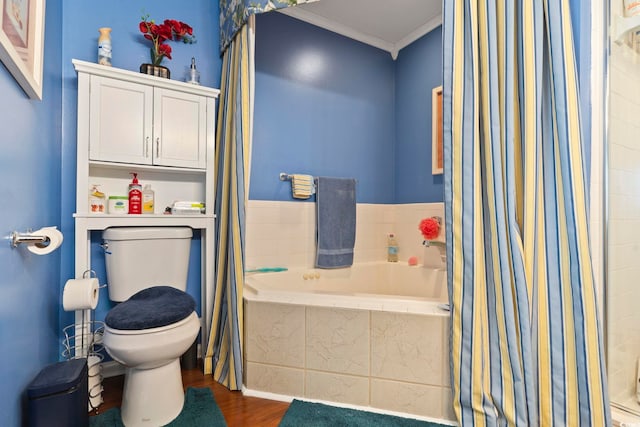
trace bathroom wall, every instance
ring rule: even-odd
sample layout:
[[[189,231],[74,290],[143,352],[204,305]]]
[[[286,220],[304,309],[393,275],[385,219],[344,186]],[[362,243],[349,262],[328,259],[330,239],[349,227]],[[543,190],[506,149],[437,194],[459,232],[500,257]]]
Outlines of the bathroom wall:
[[[640,312],[636,304],[640,299],[640,286],[636,283],[640,273],[638,262],[640,255],[640,184],[640,143],[637,136],[640,132],[640,126],[637,119],[640,114],[640,83],[637,77],[640,73],[640,51],[636,52],[625,43],[621,44],[611,43],[610,58],[610,90],[608,158],[608,187],[607,286],[607,347],[610,397],[612,404],[620,405],[640,414],[640,404],[636,401],[637,373],[636,363],[640,355]],[[612,5],[612,14],[621,13],[621,8]]]
[[[249,200],[247,211],[246,265],[248,269],[264,267],[298,267],[313,268],[315,264],[316,236],[315,204],[296,201],[273,201]],[[421,219],[433,216],[444,217],[444,206],[442,202],[436,203],[392,204],[357,204],[356,213],[356,240],[354,250],[354,263],[381,261],[386,260],[387,233],[392,232],[396,234],[399,247],[399,262],[406,262],[410,256],[417,256],[420,263],[424,263],[426,257],[433,267],[440,264],[439,251],[435,248],[424,248],[418,225]],[[445,235],[444,226],[441,230],[441,236]]]
[[[279,172],[308,173],[314,175],[352,177],[358,179],[357,200],[366,203],[392,203],[394,199],[394,63],[388,53],[311,25],[279,13],[267,13],[256,17],[256,78],[254,135],[252,159],[250,199],[265,200],[291,200],[290,188],[278,180]]]
[[[400,51],[396,62],[395,83],[396,90],[395,123],[395,203],[442,202],[444,197],[443,175],[432,175],[432,89],[442,85],[442,27],[440,26]]]
[[[98,27],[112,27],[113,67],[137,71],[141,63],[149,62],[149,42],[143,38],[138,28],[141,17],[146,14],[157,21],[168,19],[177,19],[193,27],[197,42],[191,45],[170,42],[173,49],[172,60],[164,60],[163,65],[170,67],[172,79],[181,80],[190,63],[192,57],[196,57],[197,67],[201,73],[201,85],[219,88],[221,61],[219,54],[218,1],[195,0],[188,3],[188,7],[183,3],[167,0],[114,0],[105,5],[79,0],[66,0],[64,12],[62,62],[64,115],[62,125],[62,221],[63,229],[69,241],[74,242],[74,223],[72,215],[75,210],[77,90],[77,76],[71,62],[73,58],[93,62],[97,59]],[[197,301],[200,307],[200,245],[199,234],[195,234],[192,244],[188,291]],[[92,236],[92,266],[96,271],[102,283],[106,283],[103,252],[99,246],[101,233],[95,232]],[[61,284],[74,275],[74,251],[71,243],[62,253]],[[102,320],[111,306],[106,289],[101,289],[99,307],[95,311],[95,319]],[[74,322],[73,314],[60,310],[60,323],[63,326]],[[144,173],[140,177],[144,182]]]
[[[0,358],[0,423],[4,426],[20,426],[21,412],[26,401],[25,389],[42,367],[57,360],[59,278],[61,253],[60,249],[47,256],[34,256],[23,246],[13,249],[4,238],[14,231],[23,231],[61,223],[60,203],[61,191],[60,181],[61,155],[60,125],[62,119],[61,102],[61,2],[49,1],[46,8],[45,26],[43,100],[30,100],[5,67],[0,64],[0,112],[0,179],[0,195],[4,201],[0,214],[2,243],[0,247]],[[71,247],[73,240],[65,239],[61,250]]]

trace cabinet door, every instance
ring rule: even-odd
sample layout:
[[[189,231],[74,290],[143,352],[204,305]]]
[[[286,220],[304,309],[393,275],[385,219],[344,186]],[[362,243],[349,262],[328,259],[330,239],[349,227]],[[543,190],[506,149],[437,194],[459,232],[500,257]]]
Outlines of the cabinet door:
[[[152,127],[153,89],[145,85],[97,76],[91,76],[89,148],[89,159],[93,160],[145,164],[151,164],[152,160],[151,150],[152,134]]]
[[[158,165],[205,169],[206,165],[206,97],[202,96],[178,92],[166,89],[155,88],[154,93],[154,139],[153,144],[154,164]]]

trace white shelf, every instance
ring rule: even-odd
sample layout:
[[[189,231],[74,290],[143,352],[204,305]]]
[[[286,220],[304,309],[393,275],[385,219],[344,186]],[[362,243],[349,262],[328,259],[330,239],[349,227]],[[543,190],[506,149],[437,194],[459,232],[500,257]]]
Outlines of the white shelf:
[[[612,37],[615,42],[619,44],[623,42],[624,37],[626,36],[629,31],[635,30],[640,31],[640,15],[633,16],[629,17],[624,17],[617,14],[614,18],[612,28]]]
[[[145,170],[156,172],[179,174],[198,174],[202,175],[206,174],[206,169],[201,169],[177,167],[138,164],[98,161],[89,160],[89,165],[92,167],[102,167],[110,169],[117,169],[126,170],[127,172]]]
[[[188,226],[195,229],[203,229],[212,225],[215,217],[213,214],[193,215],[173,215],[151,214],[127,215],[90,214],[75,213],[73,216],[79,221],[82,221],[88,230],[102,230],[109,227],[128,226]]]
[[[76,72],[84,72],[94,75],[126,80],[147,85],[152,82],[155,87],[160,87],[168,89],[178,90],[182,92],[208,96],[217,98],[220,91],[217,89],[169,79],[117,68],[97,64],[76,59],[71,59]]]

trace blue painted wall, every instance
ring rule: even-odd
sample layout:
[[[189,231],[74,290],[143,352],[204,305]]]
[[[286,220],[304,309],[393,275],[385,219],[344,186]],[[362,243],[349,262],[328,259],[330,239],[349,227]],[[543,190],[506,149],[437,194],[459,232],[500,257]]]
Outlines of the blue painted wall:
[[[4,66],[0,64],[0,90],[2,101],[0,120],[0,181],[0,196],[5,202],[0,210],[1,236],[8,236],[12,230],[23,231],[61,223],[60,201],[61,139],[60,127],[62,119],[61,102],[61,2],[51,1],[46,6],[45,31],[43,93],[43,101],[30,100]],[[26,402],[25,389],[42,367],[57,360],[59,278],[61,253],[60,249],[47,256],[35,256],[22,247],[12,249],[6,240],[0,244],[0,368],[0,423],[4,426],[20,426],[22,409]],[[73,240],[63,242],[63,249],[73,247]]]
[[[93,62],[97,61],[97,49],[98,27],[112,27],[113,66],[137,72],[141,63],[149,62],[149,43],[138,30],[138,24],[145,13],[157,21],[176,19],[187,23],[193,27],[197,42],[191,45],[169,42],[173,49],[172,60],[164,60],[163,65],[170,67],[172,79],[182,80],[192,58],[196,57],[197,66],[201,73],[201,85],[219,88],[221,63],[219,48],[218,17],[219,13],[218,2],[209,0],[192,0],[187,4],[170,0],[115,0],[100,5],[82,0],[66,0],[63,21],[62,71],[63,75],[63,105],[65,113],[63,120],[62,157],[62,222],[65,235],[73,242],[74,224],[72,215],[75,211],[77,93],[77,75],[70,60],[77,59]],[[188,292],[198,301],[198,312],[200,303],[200,237],[196,231],[192,245]],[[102,249],[98,246],[101,241],[101,233],[95,231],[92,236],[92,266],[103,284],[107,282]],[[72,244],[62,252],[61,284],[74,276],[74,251]],[[106,288],[101,290],[99,304],[95,312],[95,318],[101,321],[112,306]],[[73,314],[60,310],[60,325],[72,324],[74,320]]]
[[[392,203],[394,199],[394,63],[388,53],[318,28],[279,13],[268,13],[256,17],[256,82],[254,135],[252,161],[250,199],[264,200],[291,200],[291,186],[278,180],[279,172],[308,173],[317,176],[332,176],[353,177],[357,179],[357,201],[367,203]]]
[[[431,163],[432,155],[432,89],[442,85],[442,32],[440,26],[400,51],[396,63],[395,83],[396,91],[395,124],[396,133],[395,148],[396,161],[395,166],[395,203],[443,202],[443,175],[433,175]]]
[[[398,60],[394,62],[389,53],[277,13],[257,16],[256,31],[256,84],[255,119],[250,198],[262,200],[292,200],[290,184],[277,180],[280,172],[335,176],[351,176],[358,180],[357,201],[363,203],[397,203],[442,201],[442,177],[431,175],[431,89],[441,84],[441,32],[438,28],[400,52]]]
[[[19,426],[22,422],[22,413],[26,403],[25,388],[43,367],[59,360],[59,347],[62,327],[73,320],[73,316],[61,310],[61,291],[65,281],[73,275],[74,232],[72,214],[75,210],[76,116],[76,75],[71,64],[72,58],[94,61],[96,57],[98,27],[110,25],[113,29],[114,66],[134,70],[148,58],[148,49],[137,29],[143,10],[157,19],[171,18],[183,20],[195,28],[198,44],[175,46],[173,61],[169,65],[175,78],[180,78],[191,57],[197,57],[202,85],[219,87],[221,62],[218,51],[218,1],[193,0],[186,9],[182,3],[165,0],[114,0],[107,5],[75,0],[63,2],[47,1],[45,30],[44,89],[42,102],[29,100],[4,66],[0,65],[0,89],[4,107],[0,116],[0,126],[3,130],[0,140],[0,177],[5,183],[1,188],[0,194],[8,201],[0,212],[0,222],[5,236],[14,230],[21,231],[55,224],[64,232],[65,240],[61,248],[48,256],[35,256],[22,247],[12,250],[8,244],[0,247],[0,348],[2,359],[0,366],[0,412],[3,426]],[[191,269],[199,272],[199,246],[196,239]],[[190,277],[189,292],[199,297],[199,285]]]

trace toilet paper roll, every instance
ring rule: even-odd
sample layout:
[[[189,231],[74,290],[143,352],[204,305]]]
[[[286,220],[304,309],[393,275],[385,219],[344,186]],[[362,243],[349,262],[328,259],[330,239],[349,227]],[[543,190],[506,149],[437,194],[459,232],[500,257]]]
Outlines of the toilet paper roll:
[[[36,236],[44,236],[48,238],[48,243],[39,244],[41,243],[33,244],[28,246],[28,250],[33,253],[37,255],[44,255],[48,254],[52,252],[59,247],[60,247],[63,241],[63,236],[61,232],[54,226],[52,227],[44,227],[31,233],[31,235]]]
[[[89,309],[95,309],[98,303],[99,291],[98,286],[99,286],[97,278],[90,278],[86,279],[71,279],[66,282],[63,292],[63,307],[65,311],[69,311]]]

